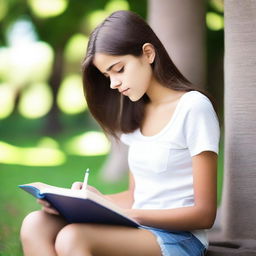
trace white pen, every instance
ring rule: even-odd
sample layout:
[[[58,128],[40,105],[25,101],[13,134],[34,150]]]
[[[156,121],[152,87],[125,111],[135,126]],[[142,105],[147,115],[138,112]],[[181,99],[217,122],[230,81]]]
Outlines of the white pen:
[[[82,187],[82,191],[85,191],[87,187],[89,174],[90,171],[89,168],[87,168],[85,173],[84,180]]]

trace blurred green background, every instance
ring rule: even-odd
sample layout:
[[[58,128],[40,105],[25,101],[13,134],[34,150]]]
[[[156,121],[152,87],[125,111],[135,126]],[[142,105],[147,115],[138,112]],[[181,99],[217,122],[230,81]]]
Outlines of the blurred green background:
[[[16,185],[37,181],[45,182],[57,186],[69,187],[72,182],[83,179],[84,171],[88,166],[91,170],[90,183],[98,188],[104,193],[112,193],[121,191],[127,187],[127,174],[118,182],[103,182],[99,172],[109,152],[110,146],[108,141],[88,112],[82,89],[81,74],[81,63],[85,53],[88,36],[94,27],[113,11],[123,9],[134,11],[147,20],[147,0],[92,0],[88,1],[66,0],[0,0],[0,203],[0,254],[5,256],[22,255],[19,239],[19,231],[22,220],[27,213],[39,208],[32,197],[18,189]],[[223,118],[223,72],[222,68],[223,54],[223,3],[219,0],[213,0],[207,2],[207,13],[206,17],[207,31],[208,75],[208,89],[217,99],[220,110],[221,125]],[[221,201],[221,193],[223,166],[223,136],[222,136],[219,161],[218,200]]]

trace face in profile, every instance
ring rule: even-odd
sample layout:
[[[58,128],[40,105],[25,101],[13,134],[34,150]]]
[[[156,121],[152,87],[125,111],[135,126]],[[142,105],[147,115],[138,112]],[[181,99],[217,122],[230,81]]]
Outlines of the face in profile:
[[[138,57],[131,55],[114,56],[101,53],[96,53],[94,57],[93,63],[100,72],[104,75],[109,78],[110,82],[110,88],[117,90],[124,95],[128,97],[132,101],[137,101],[146,93],[150,86],[152,81],[153,73],[148,56],[144,54]]]

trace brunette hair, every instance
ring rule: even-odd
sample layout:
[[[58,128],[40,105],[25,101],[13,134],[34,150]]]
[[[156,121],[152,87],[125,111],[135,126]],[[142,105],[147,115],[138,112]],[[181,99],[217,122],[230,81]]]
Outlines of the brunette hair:
[[[146,94],[142,98],[135,102],[130,101],[129,98],[122,95],[116,90],[111,89],[109,85],[110,83],[109,78],[105,77],[93,64],[93,60],[95,53],[103,53],[111,55],[132,55],[138,57],[142,55],[142,46],[146,43],[150,43],[154,46],[155,52],[155,57],[154,61],[151,65],[155,79],[165,86],[174,90],[181,91],[187,91],[200,90],[191,84],[179,71],[172,61],[163,45],[151,28],[143,19],[136,14],[130,11],[116,11],[109,16],[99,25],[94,29],[90,36],[87,48],[87,53],[82,65],[83,75],[83,82],[85,94],[89,110],[101,126],[104,131],[116,137],[119,132],[127,133],[131,132],[140,127],[144,117],[145,104],[149,103],[149,99]]]

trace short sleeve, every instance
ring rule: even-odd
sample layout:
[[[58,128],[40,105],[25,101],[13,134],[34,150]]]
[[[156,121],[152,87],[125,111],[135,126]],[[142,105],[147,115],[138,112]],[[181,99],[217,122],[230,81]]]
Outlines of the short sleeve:
[[[120,140],[125,144],[129,146],[130,146],[131,142],[130,135],[124,133],[122,134],[121,135]]]
[[[194,156],[204,151],[212,151],[218,154],[219,150],[219,146],[220,130],[218,119],[214,109],[210,101],[206,98],[203,98],[193,103],[187,114],[185,124],[185,135],[187,146],[189,150],[191,156]]]

